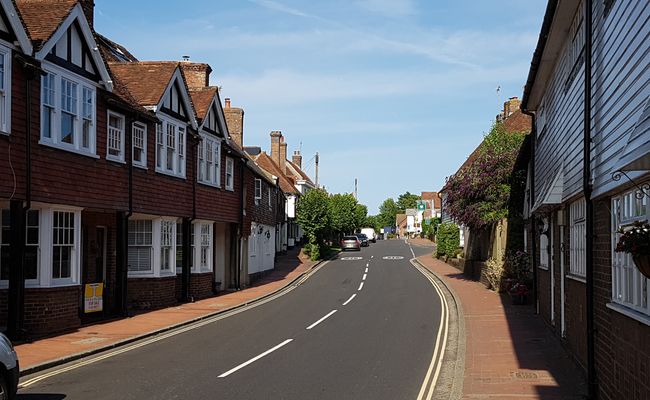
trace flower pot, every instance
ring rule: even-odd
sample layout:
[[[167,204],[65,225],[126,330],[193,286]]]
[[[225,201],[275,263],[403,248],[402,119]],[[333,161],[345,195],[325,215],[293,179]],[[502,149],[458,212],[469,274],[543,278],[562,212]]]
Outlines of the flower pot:
[[[639,270],[646,278],[650,278],[650,255],[636,255],[638,256],[633,256],[633,261],[636,266]]]

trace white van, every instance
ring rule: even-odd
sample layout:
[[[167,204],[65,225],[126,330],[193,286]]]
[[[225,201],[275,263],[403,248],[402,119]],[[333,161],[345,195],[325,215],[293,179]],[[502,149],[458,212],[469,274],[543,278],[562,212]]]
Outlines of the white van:
[[[361,233],[366,235],[371,242],[376,243],[377,236],[374,229],[372,228],[362,228],[360,232]]]

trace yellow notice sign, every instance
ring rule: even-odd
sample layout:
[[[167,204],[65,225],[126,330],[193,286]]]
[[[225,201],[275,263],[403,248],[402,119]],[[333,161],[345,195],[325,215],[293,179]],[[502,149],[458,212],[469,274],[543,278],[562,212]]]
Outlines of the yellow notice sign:
[[[103,310],[103,283],[94,283],[90,284],[86,284],[84,292],[84,312],[86,313],[99,312]]]

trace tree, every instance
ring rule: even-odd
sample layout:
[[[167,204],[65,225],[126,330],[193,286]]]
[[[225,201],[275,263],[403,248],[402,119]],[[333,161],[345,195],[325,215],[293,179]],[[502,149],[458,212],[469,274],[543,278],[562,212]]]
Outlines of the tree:
[[[388,198],[380,205],[379,209],[380,213],[377,217],[381,227],[394,226],[395,224],[395,217],[400,211],[398,206],[392,198]]]
[[[406,193],[402,194],[398,197],[397,205],[399,209],[402,213],[407,209],[412,209],[417,207],[417,200],[421,200],[421,196],[416,195],[411,193],[407,191]]]
[[[355,210],[355,229],[359,229],[368,226],[367,219],[367,210],[368,212],[367,206],[366,206],[362,204],[357,204]]]
[[[366,217],[366,221],[364,225],[370,227],[374,228],[376,232],[380,232],[381,228],[385,227],[381,224],[379,215],[371,215]]]
[[[496,123],[486,137],[480,147],[476,160],[450,177],[446,185],[448,194],[446,202],[448,212],[457,221],[473,229],[481,229],[504,218],[508,217],[508,205],[512,184],[515,179],[521,179],[521,173],[513,174],[513,168],[525,136],[525,133],[510,133],[506,131],[501,123]]]
[[[339,235],[353,232],[357,226],[356,212],[357,200],[350,194],[336,194],[329,197],[328,205],[329,227],[334,234]]]
[[[297,222],[301,226],[307,237],[310,248],[312,260],[318,259],[320,251],[320,244],[329,225],[328,204],[329,206],[328,196],[325,191],[319,189],[315,189],[306,192],[300,199],[297,206],[296,217]]]

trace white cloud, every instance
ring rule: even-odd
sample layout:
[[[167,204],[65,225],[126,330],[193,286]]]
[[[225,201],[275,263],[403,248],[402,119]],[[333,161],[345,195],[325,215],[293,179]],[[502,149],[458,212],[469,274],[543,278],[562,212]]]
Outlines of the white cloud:
[[[416,7],[413,0],[360,0],[356,3],[363,8],[374,13],[389,17],[399,17],[410,16],[416,14]]]

